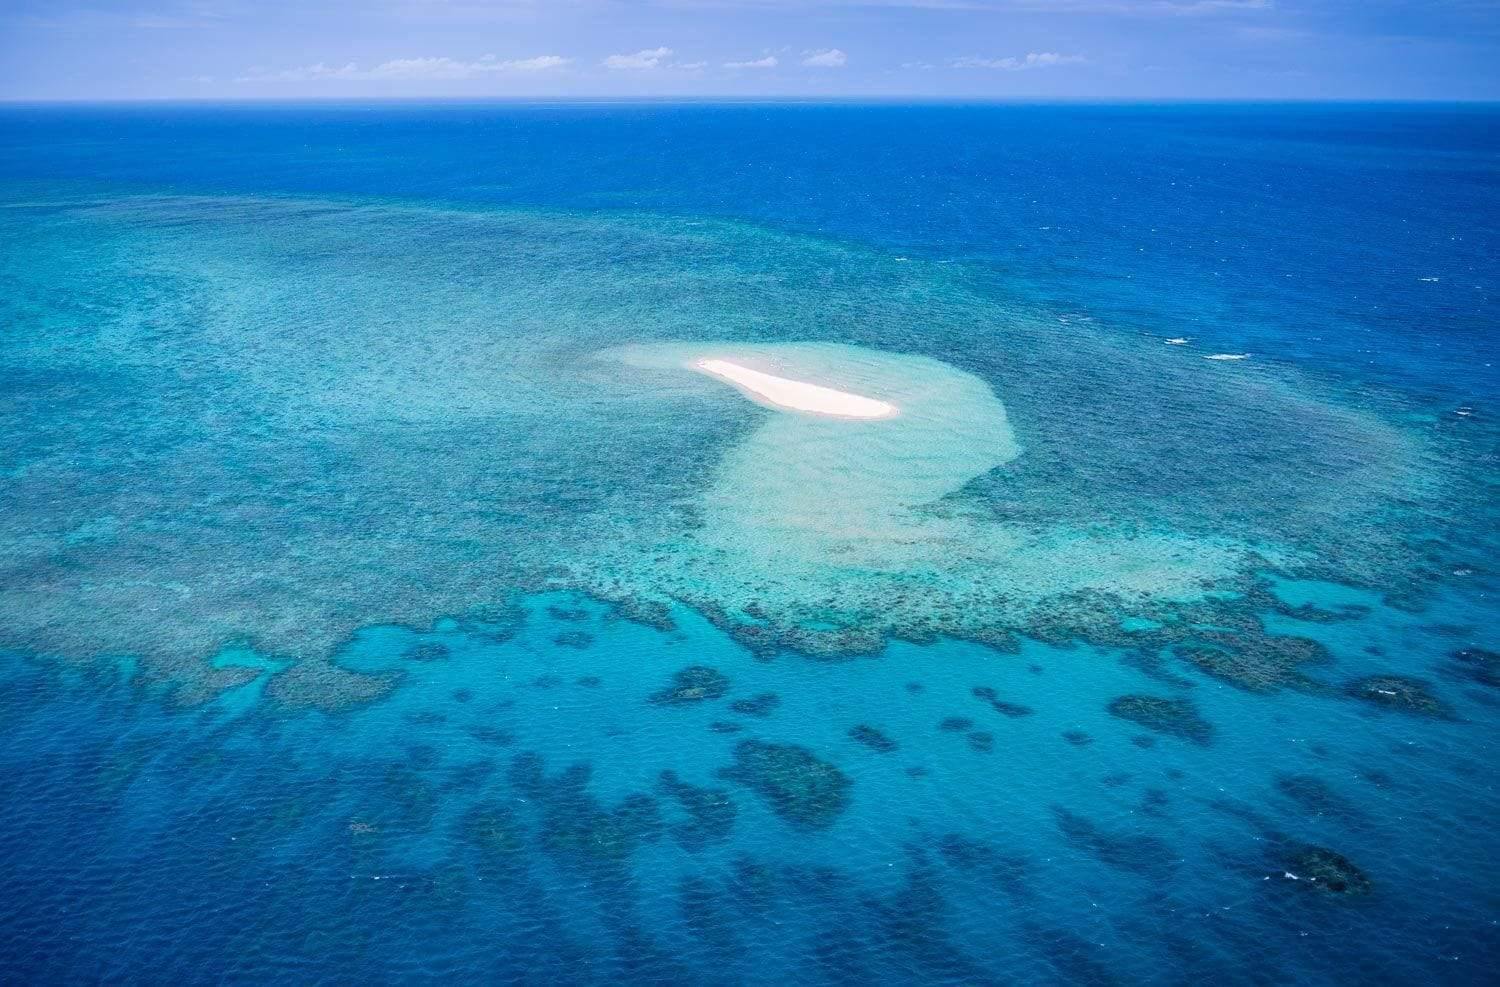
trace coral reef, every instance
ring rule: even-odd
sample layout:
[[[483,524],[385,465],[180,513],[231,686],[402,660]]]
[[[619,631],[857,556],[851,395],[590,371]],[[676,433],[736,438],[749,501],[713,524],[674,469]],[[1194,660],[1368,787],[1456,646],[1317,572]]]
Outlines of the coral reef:
[[[1202,641],[1177,644],[1171,649],[1177,657],[1208,675],[1246,691],[1266,693],[1289,687],[1318,692],[1324,688],[1320,683],[1306,677],[1301,670],[1304,665],[1325,665],[1332,659],[1326,648],[1316,641],[1302,637],[1259,634],[1249,636],[1199,631],[1196,636]]]
[[[986,686],[976,686],[971,691],[975,697],[985,702],[995,711],[1010,718],[1018,718],[1032,715],[1035,711],[1027,706],[1006,701],[1000,699],[996,690]]]
[[[1199,715],[1195,705],[1188,699],[1172,699],[1138,694],[1119,697],[1109,703],[1106,709],[1111,715],[1134,723],[1153,731],[1205,746],[1212,742],[1213,726]]]
[[[1500,653],[1483,648],[1471,647],[1453,651],[1450,656],[1451,660],[1445,671],[1450,677],[1468,681],[1493,688],[1500,688]]]
[[[1307,774],[1283,774],[1277,776],[1275,783],[1277,790],[1309,814],[1316,816],[1328,815],[1349,822],[1361,821],[1364,816],[1351,801],[1333,789],[1320,778]]]
[[[688,817],[686,821],[674,824],[670,828],[671,836],[685,849],[693,853],[712,843],[723,841],[731,835],[737,814],[737,808],[725,789],[696,786],[681,780],[672,770],[664,770],[658,778],[658,788],[675,800]]]
[[[617,871],[641,845],[659,838],[662,827],[657,799],[641,793],[628,795],[612,808],[606,808],[587,790],[592,772],[588,764],[573,764],[555,777],[547,777],[541,756],[528,751],[517,756],[510,765],[509,780],[515,790],[540,806],[542,815],[540,834],[542,847],[561,861],[591,870]]]
[[[450,651],[445,644],[438,642],[421,642],[411,646],[402,654],[402,658],[409,661],[426,662],[441,660],[449,657]]]
[[[336,712],[371,703],[388,696],[400,680],[398,675],[370,675],[346,670],[326,661],[310,660],[298,663],[271,677],[265,692],[267,698],[286,706],[302,708],[312,707],[327,712]]]
[[[489,879],[511,876],[524,869],[525,832],[511,807],[499,802],[482,802],[469,809],[459,821],[459,830],[463,840],[474,848],[478,856],[480,875]]]
[[[745,786],[764,799],[774,812],[784,820],[801,828],[815,829],[828,827],[846,810],[850,797],[851,779],[834,765],[819,759],[812,751],[797,745],[769,743],[757,740],[744,740],[736,746],[734,764],[721,770],[721,777]]]
[[[1344,687],[1345,694],[1368,703],[1410,714],[1436,719],[1453,719],[1454,715],[1449,706],[1431,692],[1427,683],[1419,679],[1395,675],[1376,675],[1349,681]]]
[[[899,744],[877,728],[864,724],[860,724],[851,728],[848,732],[848,736],[855,741],[879,753],[891,753],[899,749]]]
[[[738,714],[759,717],[769,716],[780,704],[780,697],[773,693],[762,693],[753,697],[734,701],[730,705],[731,711]]]
[[[1287,873],[1296,878],[1300,884],[1324,894],[1337,895],[1362,896],[1371,893],[1373,886],[1371,881],[1357,866],[1337,852],[1319,846],[1306,846],[1293,853],[1287,861]]]
[[[1053,812],[1059,828],[1069,843],[1089,853],[1110,867],[1160,879],[1169,875],[1175,864],[1176,857],[1169,844],[1157,837],[1143,834],[1109,832],[1084,817],[1054,805]]]
[[[722,698],[729,691],[730,682],[721,672],[706,666],[690,666],[675,673],[671,684],[648,697],[649,702],[656,705],[680,705]]]

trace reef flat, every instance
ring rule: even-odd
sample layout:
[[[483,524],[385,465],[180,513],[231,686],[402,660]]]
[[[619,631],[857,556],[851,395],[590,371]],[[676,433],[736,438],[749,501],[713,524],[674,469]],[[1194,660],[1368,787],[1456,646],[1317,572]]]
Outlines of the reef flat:
[[[979,107],[332,107],[0,113],[0,597],[0,855],[8,864],[0,969],[19,982],[236,979],[830,983],[1477,982],[1500,963],[1493,919],[1496,683],[1497,431],[1491,346],[1493,121],[1478,110]],[[858,169],[814,153],[829,136],[862,152]],[[630,150],[602,165],[600,136]]]

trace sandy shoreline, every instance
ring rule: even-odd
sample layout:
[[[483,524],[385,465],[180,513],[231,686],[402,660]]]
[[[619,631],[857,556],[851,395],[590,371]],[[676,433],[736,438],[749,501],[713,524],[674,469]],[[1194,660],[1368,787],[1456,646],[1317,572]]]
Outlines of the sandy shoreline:
[[[726,360],[707,358],[692,363],[692,368],[733,384],[752,399],[775,407],[833,417],[866,420],[891,418],[899,414],[899,408],[891,403],[818,385],[760,372]]]

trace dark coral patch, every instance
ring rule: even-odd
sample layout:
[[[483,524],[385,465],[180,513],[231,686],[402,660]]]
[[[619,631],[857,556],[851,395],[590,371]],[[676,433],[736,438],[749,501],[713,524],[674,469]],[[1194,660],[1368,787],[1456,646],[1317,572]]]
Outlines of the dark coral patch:
[[[588,649],[593,643],[594,639],[592,634],[581,630],[570,630],[558,634],[553,637],[553,643],[559,646],[581,649]]]
[[[1278,776],[1275,783],[1278,790],[1305,811],[1314,816],[1325,815],[1350,820],[1357,820],[1362,816],[1355,805],[1316,776],[1305,774],[1284,774]]]
[[[481,875],[488,877],[508,876],[524,870],[525,834],[522,826],[510,807],[500,803],[481,803],[470,809],[460,821],[459,829],[464,841],[477,852]]]
[[[468,733],[481,742],[498,746],[507,746],[513,743],[515,739],[514,734],[509,731],[486,725],[477,725],[469,728]]]
[[[416,644],[409,648],[403,653],[402,658],[409,661],[426,662],[436,661],[448,658],[450,653],[449,648],[444,644],[437,642],[425,642]]]
[[[685,849],[691,852],[699,850],[712,843],[723,841],[731,835],[738,810],[725,789],[696,786],[681,780],[673,771],[668,770],[661,773],[658,784],[660,789],[675,800],[688,816],[687,821],[673,825],[670,830],[673,838]]]
[[[849,737],[859,743],[875,751],[882,753],[891,753],[899,749],[898,743],[878,729],[864,724],[859,724],[847,731]]]
[[[1191,642],[1179,644],[1172,649],[1179,658],[1215,678],[1247,691],[1265,693],[1288,687],[1317,690],[1325,687],[1303,675],[1302,666],[1327,664],[1331,656],[1325,647],[1312,639],[1293,636],[1259,634],[1248,637],[1225,634],[1206,634],[1212,643]]]
[[[1111,832],[1103,829],[1084,817],[1054,805],[1053,812],[1060,830],[1069,843],[1089,853],[1110,867],[1162,879],[1174,868],[1176,857],[1169,844],[1155,836],[1126,832]]]
[[[938,729],[943,732],[960,733],[969,731],[974,725],[973,720],[967,717],[953,716],[946,718],[939,723]]]
[[[1359,896],[1369,894],[1373,887],[1371,881],[1357,866],[1337,852],[1322,847],[1308,846],[1293,854],[1287,863],[1287,873],[1295,878],[1303,885],[1325,894]]]
[[[979,753],[991,753],[994,748],[994,738],[992,734],[984,731],[972,731],[967,735],[966,739],[971,749]]]
[[[731,711],[743,715],[762,717],[769,716],[780,704],[780,697],[773,693],[762,693],[753,697],[734,701],[730,706]]]
[[[972,694],[977,698],[985,702],[998,713],[1011,718],[1018,718],[1032,715],[1035,711],[1030,707],[1000,699],[995,689],[985,686],[977,686],[972,689]]]
[[[585,688],[597,688],[602,685],[602,680],[599,676],[582,676],[576,680],[575,685]]]
[[[811,751],[801,746],[746,740],[736,746],[734,764],[721,770],[721,776],[749,788],[766,801],[776,814],[793,825],[804,828],[824,828],[832,824],[848,807],[852,780],[834,765],[820,759]]]
[[[1155,788],[1149,788],[1143,794],[1138,811],[1145,815],[1165,819],[1170,799],[1165,791]]]
[[[1406,713],[1438,719],[1453,719],[1453,714],[1450,708],[1429,690],[1427,683],[1418,679],[1392,675],[1369,676],[1345,684],[1344,690],[1347,695],[1365,702]]]
[[[1082,747],[1093,743],[1093,739],[1090,735],[1083,731],[1075,729],[1070,729],[1062,734],[1063,738],[1072,745]]]
[[[592,869],[620,867],[642,845],[658,838],[661,828],[658,800],[644,794],[627,795],[616,807],[606,808],[587,790],[592,772],[589,764],[573,764],[555,777],[546,776],[541,756],[528,752],[517,756],[512,762],[508,781],[517,792],[542,806],[541,840],[543,848],[565,862]]]
[[[1027,890],[1024,885],[1029,868],[1024,858],[1005,853],[992,844],[955,833],[949,833],[940,838],[938,845],[939,852],[948,865],[965,874],[987,877],[1000,883],[1003,890],[1009,893],[1023,893]]]
[[[690,666],[675,673],[671,684],[651,695],[647,700],[656,705],[680,705],[721,698],[729,691],[730,682],[721,672],[706,666]]]
[[[1482,648],[1473,647],[1455,651],[1450,656],[1452,660],[1447,670],[1453,677],[1470,681],[1492,688],[1500,688],[1500,653]]]
[[[1111,701],[1106,709],[1110,714],[1154,731],[1205,746],[1212,742],[1213,726],[1199,715],[1195,706],[1189,699],[1173,699],[1143,695],[1126,695]]]
[[[371,675],[349,671],[325,661],[310,660],[300,662],[273,676],[266,687],[266,697],[287,706],[316,708],[328,712],[336,712],[371,703],[387,696],[397,685],[397,676]]]

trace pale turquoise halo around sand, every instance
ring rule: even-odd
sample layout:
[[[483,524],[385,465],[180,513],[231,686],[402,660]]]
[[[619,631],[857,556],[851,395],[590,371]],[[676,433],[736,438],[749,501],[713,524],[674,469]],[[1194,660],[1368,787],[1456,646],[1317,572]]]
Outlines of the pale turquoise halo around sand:
[[[860,421],[767,407],[758,425],[725,451],[701,498],[702,527],[691,540],[654,548],[634,563],[617,558],[615,592],[704,600],[729,610],[760,609],[816,621],[819,607],[864,614],[895,629],[936,603],[974,631],[1021,616],[1021,612],[1051,597],[1085,590],[1188,601],[1241,567],[1249,546],[1164,532],[1114,532],[1089,528],[1043,529],[974,516],[943,502],[975,478],[999,470],[1023,454],[1001,399],[985,381],[936,359],[830,343],[757,344],[696,342],[626,346],[603,353],[639,373],[639,387],[674,395],[686,388],[700,390],[704,401],[735,400],[735,389],[700,372],[698,361],[717,360],[894,404],[900,413],[880,420]]]

